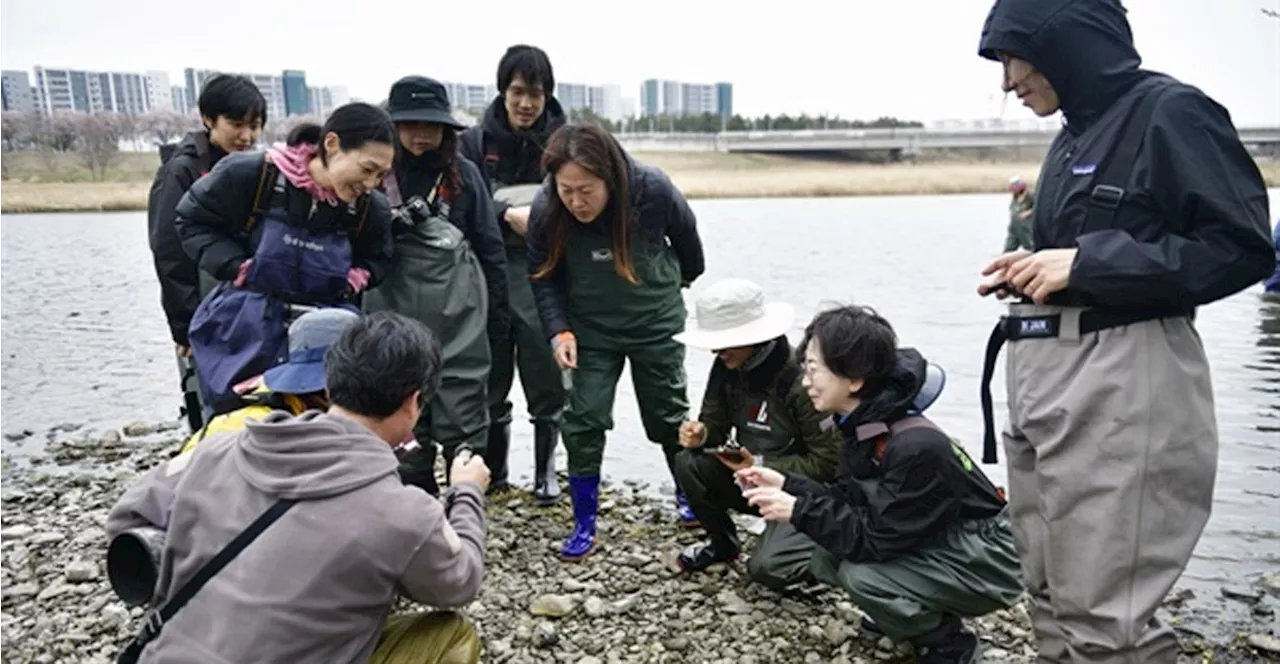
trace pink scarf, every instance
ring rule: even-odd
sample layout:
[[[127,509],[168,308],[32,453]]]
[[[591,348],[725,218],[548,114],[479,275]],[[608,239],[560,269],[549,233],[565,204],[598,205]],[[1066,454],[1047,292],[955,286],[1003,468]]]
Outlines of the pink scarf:
[[[298,145],[284,148],[269,148],[268,151],[273,163],[293,186],[306,192],[318,200],[331,205],[339,205],[339,200],[334,192],[318,184],[311,176],[308,169],[308,164],[317,153],[317,146],[309,143],[303,143]]]

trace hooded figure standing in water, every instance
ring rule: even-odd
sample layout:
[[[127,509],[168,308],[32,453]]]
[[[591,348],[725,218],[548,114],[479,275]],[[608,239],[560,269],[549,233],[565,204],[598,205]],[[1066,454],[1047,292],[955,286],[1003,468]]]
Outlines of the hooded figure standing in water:
[[[1043,662],[1174,662],[1179,650],[1174,630],[1156,617],[1156,609],[1185,569],[1210,514],[1219,444],[1209,368],[1193,319],[1197,307],[1225,298],[1265,278],[1272,268],[1265,185],[1223,107],[1197,89],[1163,74],[1142,70],[1124,9],[1117,0],[998,0],[984,25],[979,54],[1004,64],[1003,85],[1042,118],[1062,110],[1066,125],[1051,147],[1038,180],[1034,219],[1034,252],[1016,251],[1001,255],[982,272],[992,278],[978,293],[1020,297],[992,334],[983,381],[988,383],[1001,344],[1008,340],[1007,379],[1009,416],[1004,433],[1011,513]],[[989,388],[982,390],[987,419],[986,463],[996,460]]]

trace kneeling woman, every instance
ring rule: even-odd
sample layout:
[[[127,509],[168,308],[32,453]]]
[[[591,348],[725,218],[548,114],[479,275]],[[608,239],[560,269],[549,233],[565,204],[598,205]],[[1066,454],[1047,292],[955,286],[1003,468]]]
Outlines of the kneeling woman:
[[[401,466],[401,478],[434,494],[438,493],[434,472],[437,442],[443,446],[448,470],[457,449],[463,444],[484,455],[488,438],[487,381],[491,363],[490,338],[507,334],[508,318],[505,251],[488,191],[478,167],[458,154],[457,130],[463,126],[452,116],[446,89],[438,81],[413,75],[394,83],[386,105],[398,134],[394,168],[382,185],[391,206],[396,210],[394,226],[394,260],[386,281],[363,298],[365,311],[390,310],[420,320],[444,342],[441,386],[423,412],[414,432],[421,449],[407,456]]]
[[[606,431],[611,430],[615,387],[628,359],[644,428],[649,440],[661,444],[669,466],[679,449],[679,429],[688,412],[683,346],[672,338],[684,329],[686,312],[681,291],[704,271],[704,258],[693,212],[663,172],[633,161],[610,135],[596,125],[568,124],[551,135],[542,160],[550,180],[533,203],[527,238],[530,275],[544,331],[553,342],[555,359],[562,369],[574,369],[568,407],[564,415],[562,433],[567,453],[575,527],[562,549],[562,558],[575,561],[588,555],[595,545],[598,490]]]
[[[394,130],[385,112],[367,104],[353,103],[334,110],[323,127],[302,124],[291,133],[287,148],[227,156],[213,171],[193,185],[178,204],[175,222],[185,250],[200,267],[222,283],[203,300],[192,320],[189,335],[210,415],[224,404],[237,402],[232,386],[285,360],[291,304],[353,307],[352,297],[383,279],[391,259],[390,212],[384,196],[375,189],[392,164]]]

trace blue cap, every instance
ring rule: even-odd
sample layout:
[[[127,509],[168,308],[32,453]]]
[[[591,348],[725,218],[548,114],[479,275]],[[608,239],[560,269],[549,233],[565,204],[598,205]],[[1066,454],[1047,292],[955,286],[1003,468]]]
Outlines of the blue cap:
[[[927,363],[924,381],[912,404],[912,408],[917,412],[923,412],[936,401],[945,387],[946,379],[945,371],[938,365],[930,362]]]
[[[327,387],[323,359],[328,348],[337,341],[347,326],[360,317],[357,313],[344,308],[325,308],[303,314],[290,325],[288,332],[289,357],[286,363],[275,366],[264,373],[263,378],[266,387],[271,391],[290,394],[304,394],[322,391]]]

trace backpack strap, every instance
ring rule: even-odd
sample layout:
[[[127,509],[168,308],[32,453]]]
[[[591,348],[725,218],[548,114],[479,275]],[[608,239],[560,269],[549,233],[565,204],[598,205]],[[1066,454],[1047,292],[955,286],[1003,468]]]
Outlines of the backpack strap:
[[[1104,159],[1093,180],[1093,184],[1083,229],[1085,233],[1113,228],[1115,215],[1128,194],[1124,187],[1133,170],[1140,150],[1144,142],[1157,102],[1174,85],[1159,83],[1143,92],[1122,122],[1117,142]]]
[[[872,422],[860,425],[856,429],[856,437],[859,442],[874,441],[875,445],[874,458],[877,463],[883,458],[885,451],[890,440],[905,431],[918,428],[930,428],[941,432],[940,428],[930,420],[922,415],[911,415],[890,423],[882,422]]]
[[[372,194],[365,194],[363,203],[361,204],[358,218],[356,228],[351,237],[353,242],[359,238],[365,225],[372,202]]]
[[[148,612],[142,628],[120,655],[120,661],[136,661],[147,644],[158,636],[165,623],[171,620],[177,612],[187,604],[209,580],[234,559],[267,528],[298,502],[292,499],[281,499],[253,521],[246,529],[241,532],[214,557],[209,561],[161,607]]]
[[[248,233],[259,222],[266,212],[263,206],[263,192],[267,182],[277,179],[278,175],[278,168],[273,164],[269,153],[264,155],[264,160],[254,197],[251,211],[244,228],[244,232]],[[270,175],[273,170],[277,175]],[[267,197],[268,203],[271,197]]]

